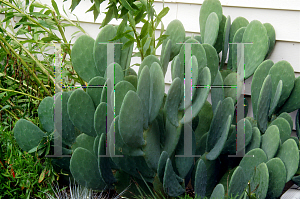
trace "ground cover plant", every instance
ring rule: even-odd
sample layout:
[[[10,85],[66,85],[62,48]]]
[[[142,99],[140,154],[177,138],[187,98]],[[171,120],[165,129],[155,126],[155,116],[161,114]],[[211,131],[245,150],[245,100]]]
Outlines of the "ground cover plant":
[[[153,33],[168,9],[157,14],[150,9],[143,10],[149,21],[134,17],[137,13],[128,6],[120,26],[105,25],[95,39],[83,34],[77,39],[70,52],[72,65],[77,74],[78,82],[87,82],[86,90],[78,89],[66,92],[56,93],[54,97],[50,96],[43,98],[38,108],[39,127],[25,119],[18,120],[13,130],[18,145],[25,151],[43,153],[48,150],[52,152],[55,145],[54,132],[62,135],[62,154],[73,156],[52,158],[52,163],[73,178],[81,185],[94,190],[116,189],[120,193],[133,182],[140,186],[131,186],[123,195],[129,198],[146,196],[152,198],[185,197],[185,188],[191,181],[196,197],[219,198],[278,198],[281,194],[285,184],[292,179],[297,182],[299,159],[299,138],[291,137],[293,120],[288,113],[300,108],[297,98],[299,94],[299,78],[295,79],[293,68],[286,60],[275,63],[268,59],[275,45],[275,31],[271,24],[263,24],[256,20],[250,22],[241,16],[231,22],[230,16],[223,16],[221,3],[217,0],[206,0],[201,7],[199,21],[201,35],[186,37],[183,23],[178,20],[173,20],[162,33],[157,43]],[[251,98],[254,117],[248,117],[247,101],[236,97],[241,95],[243,80],[253,76],[251,91]],[[137,74],[130,66],[134,41],[136,44],[142,61]],[[244,70],[239,70],[238,47],[228,43],[253,43],[245,46],[244,55],[245,62]],[[125,46],[116,45],[113,54],[114,62],[108,63],[107,46],[98,44],[113,41]],[[165,93],[164,78],[170,61],[173,81],[168,93]],[[186,147],[187,131],[191,132],[190,155],[197,155],[202,157],[185,156],[177,157],[185,154]],[[238,118],[235,113],[242,102],[244,108],[243,118]],[[184,82],[192,77],[192,90],[187,93]],[[132,2],[137,8],[149,8],[142,2]],[[160,60],[155,55],[155,49],[162,45]],[[135,26],[141,20],[144,24],[139,34]],[[60,120],[55,120],[54,109],[62,115]],[[299,137],[299,112],[296,119],[297,135]],[[245,157],[228,157],[244,151]],[[188,101],[184,99],[189,93],[193,94],[192,100]],[[192,73],[186,73],[188,65],[192,66]],[[211,90],[212,102],[208,102],[207,97]],[[242,131],[243,143],[237,141]],[[109,90],[107,85],[114,85],[114,91]],[[106,155],[106,146],[109,147],[110,157]],[[114,71],[113,84],[111,77],[110,71]],[[109,121],[109,115],[114,115],[113,121]],[[185,46],[177,43],[186,43]]]

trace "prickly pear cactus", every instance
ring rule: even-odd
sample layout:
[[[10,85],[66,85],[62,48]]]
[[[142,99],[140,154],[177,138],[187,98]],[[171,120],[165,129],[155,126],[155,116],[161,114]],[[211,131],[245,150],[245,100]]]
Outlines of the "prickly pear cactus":
[[[130,68],[133,46],[121,50],[120,44],[115,46],[114,56],[107,54],[107,46],[99,43],[107,43],[116,36],[117,28],[109,24],[102,28],[96,39],[83,35],[76,40],[71,53],[72,64],[76,72],[88,85],[86,91],[79,89],[69,92],[63,92],[51,97],[46,97],[40,104],[38,110],[40,128],[27,120],[21,119],[17,122],[13,130],[17,142],[23,150],[31,152],[44,150],[43,140],[50,140],[53,145],[53,135],[60,134],[62,139],[62,154],[72,156],[54,159],[53,163],[68,171],[78,183],[92,189],[101,190],[112,188],[123,191],[132,181],[139,183],[139,187],[129,188],[130,193],[138,194],[143,193],[152,195],[159,192],[164,196],[176,197],[184,194],[185,188],[190,182],[198,196],[211,198],[244,197],[247,192],[260,198],[277,198],[281,193],[286,182],[292,179],[298,182],[299,166],[299,142],[297,138],[290,138],[294,120],[287,114],[299,108],[300,78],[295,79],[292,66],[286,61],[274,62],[268,59],[275,45],[275,31],[272,25],[268,23],[263,24],[256,20],[250,22],[241,16],[233,20],[230,16],[224,17],[220,0],[204,0],[199,14],[200,34],[186,38],[184,26],[179,20],[172,20],[166,30],[160,60],[154,55],[149,55],[143,59],[137,72]],[[248,109],[247,101],[239,100],[243,87],[243,81],[253,75],[251,91],[253,117],[247,117]],[[241,62],[238,58],[238,49],[236,43],[247,43],[244,50],[245,72],[244,80],[237,64]],[[171,64],[172,84],[166,94],[164,78]],[[244,118],[238,118],[236,112],[241,102],[245,105]],[[298,138],[300,134],[299,110],[295,123]],[[115,42],[127,43],[128,38],[123,37]],[[245,156],[237,157],[237,146]],[[237,144],[237,138],[240,134],[245,140]],[[107,56],[114,57],[114,63],[108,63]],[[114,80],[109,80],[110,71],[114,71]],[[191,101],[186,100],[187,92],[192,94]],[[211,102],[207,99],[211,88]],[[188,65],[191,65],[191,71],[186,71]],[[189,45],[191,54],[186,54]],[[127,25],[124,31],[131,31]],[[108,90],[108,84],[115,89]],[[190,44],[185,46],[178,43]]]

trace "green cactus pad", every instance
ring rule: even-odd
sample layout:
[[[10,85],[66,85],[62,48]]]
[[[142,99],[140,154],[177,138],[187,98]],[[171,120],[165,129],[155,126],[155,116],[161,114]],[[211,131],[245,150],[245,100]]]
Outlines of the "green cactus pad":
[[[67,109],[68,100],[70,96],[71,93],[63,92],[55,96],[55,109],[59,111],[56,111],[56,114],[60,114],[61,113],[61,119],[63,120],[55,120],[55,127],[59,134],[60,133],[62,136],[62,142],[70,146],[75,142],[76,137],[75,128],[68,114]],[[60,126],[61,124],[61,128]]]
[[[42,125],[43,129],[50,133],[52,133],[54,130],[54,108],[53,110],[54,101],[53,97],[45,97],[41,102],[38,108],[38,112],[39,120]]]
[[[282,107],[279,112],[281,113],[283,112],[287,112],[289,113],[294,111],[300,108],[300,104],[299,100],[300,96],[300,77],[299,77],[297,78],[296,78],[294,83],[294,87],[289,97]]]
[[[221,22],[223,14],[222,13],[222,6],[219,0],[205,0],[202,5],[200,11],[199,21],[200,27],[200,32],[202,39],[203,42],[205,38],[205,33],[206,23],[209,15],[213,12],[215,12],[217,15],[219,20],[219,24]]]
[[[252,178],[250,182],[250,186],[251,192],[255,193],[257,198],[266,198],[267,192],[268,191],[269,177],[268,167],[267,167],[266,163],[262,163],[258,165]]]
[[[197,127],[195,131],[196,143],[198,149],[199,146],[199,141],[203,135],[209,131],[210,126],[213,116],[212,105],[207,101],[206,101],[203,106],[198,115],[199,119],[199,121]],[[200,155],[199,153],[198,155]]]
[[[272,80],[270,75],[268,75],[265,79],[262,85],[259,96],[257,106],[257,125],[261,132],[265,132],[267,128],[268,124],[268,115],[270,107],[272,90]]]
[[[280,142],[280,136],[278,127],[275,125],[271,125],[273,126],[269,126],[264,135],[262,135],[262,138],[261,149],[263,149],[267,156],[268,160],[269,160],[274,157],[278,149]]]
[[[266,163],[266,164],[268,168],[269,176],[269,182],[267,194],[266,198],[277,198],[281,195],[286,183],[286,170],[284,164],[281,159],[277,158],[273,158]]]
[[[163,181],[163,186],[165,193],[172,197],[176,197],[184,193],[185,191],[179,183],[178,181],[175,173],[172,166],[171,160],[168,157],[166,164]]]
[[[107,71],[112,70],[114,71],[114,84],[116,84],[124,79],[124,73],[122,68],[118,63],[114,62],[115,63],[110,63],[107,67],[107,69],[105,71],[104,78],[107,79]]]
[[[100,103],[103,102],[107,103],[107,83],[106,81],[102,90],[100,101]]]
[[[207,197],[211,195],[212,192],[214,187],[218,184],[218,182],[221,177],[220,168],[221,170],[221,163],[219,159],[218,159],[211,161],[206,159],[206,154],[205,154],[197,161],[203,160],[206,166],[207,172],[207,180],[206,191],[206,195]],[[195,178],[194,180],[194,178],[196,170],[194,168],[194,174],[192,174],[192,185],[194,185]],[[196,166],[198,163],[199,162],[196,162]]]
[[[240,197],[243,193],[245,188],[246,188],[248,182],[246,173],[245,169],[242,168],[244,167],[238,166],[233,173],[229,183],[228,196],[232,197],[236,198],[234,197],[240,198]]]
[[[215,147],[219,140],[218,138],[220,138],[223,132],[219,130],[222,129],[226,129],[228,134],[229,129],[228,124],[228,117],[232,118],[234,113],[234,106],[233,102],[231,98],[227,98],[220,102],[219,102],[216,113],[213,118],[212,122],[211,123],[210,129],[208,133],[206,148],[206,150],[207,152],[212,150]],[[230,122],[231,124],[231,120],[230,118]]]
[[[295,120],[296,132],[297,137],[300,138],[300,125],[299,124],[300,120],[299,116],[300,112],[300,109],[298,109]]]
[[[271,75],[272,79],[272,98],[273,100],[276,92],[276,89],[279,81],[282,80],[283,85],[282,89],[282,93],[277,107],[279,107],[283,105],[290,95],[292,90],[294,86],[295,78],[295,76],[293,68],[290,63],[284,60],[283,60],[274,64],[270,70],[269,73]]]
[[[222,184],[218,184],[214,189],[210,197],[210,199],[224,199],[225,195],[225,193],[224,186]]]
[[[268,37],[266,28],[264,27],[262,23],[256,20],[252,20],[246,28],[245,33],[244,31],[242,42],[245,43],[253,43],[251,44],[245,45],[245,79],[249,78],[254,72],[264,59],[268,51],[269,47],[268,43],[269,38]]]
[[[208,44],[204,44],[202,45],[205,50],[207,62],[207,67],[209,68],[211,75],[211,83],[209,84],[210,86],[212,82],[213,83],[218,72],[219,62],[219,60],[217,52],[214,47]],[[200,86],[207,86],[205,85],[201,85],[200,83]],[[199,65],[198,66],[199,68]]]
[[[183,43],[185,40],[185,30],[183,25],[180,20],[174,19],[176,20],[172,20],[168,25],[166,30],[164,34],[167,35],[169,35],[168,39],[165,40],[162,45],[162,51],[163,53],[167,45],[167,40],[170,39],[171,43],[171,52],[170,57],[168,61],[170,61],[179,53],[181,46],[177,44],[179,43]]]
[[[104,84],[105,86],[106,79],[105,79],[102,77],[98,76],[93,78],[89,81],[88,86],[86,90],[87,94],[89,94],[89,95],[93,101],[95,109],[98,105],[99,105],[103,88]]]
[[[224,36],[223,37],[225,27],[226,19],[227,18],[223,15],[222,14],[222,19],[219,25],[219,30],[216,42],[215,43],[214,47],[216,50],[218,54],[222,51],[224,44],[223,38]],[[198,41],[201,43],[203,42]],[[200,38],[202,37],[200,36],[199,36]]]
[[[106,186],[105,182],[103,180],[100,175],[98,168],[97,160],[95,155],[87,149],[79,147],[74,152],[71,158],[70,163],[70,170],[73,176],[78,183],[82,186],[95,190],[103,190]]]
[[[102,134],[99,140],[98,151],[98,157],[96,156],[98,160],[98,168],[100,172],[100,174],[103,180],[107,185],[111,185],[116,182],[116,180],[113,175],[110,164],[110,157],[104,157],[106,154],[106,134]]]
[[[274,113],[279,101],[280,97],[282,93],[282,81],[281,79],[278,83],[274,97],[274,98],[271,104],[270,103],[270,108],[268,116],[270,117],[268,118],[271,118],[273,113]]]
[[[228,136],[229,128],[230,130],[231,119],[231,115],[229,115],[227,120],[226,125],[221,128],[222,130],[220,131],[222,131],[221,135],[217,141],[215,145],[209,152],[206,156],[207,159],[210,160],[215,160],[221,153],[223,149]],[[209,139],[209,138],[210,137],[206,138]],[[210,135],[209,133],[208,135]]]
[[[206,56],[206,52],[202,45],[195,39],[189,39],[184,43],[191,43],[191,49],[192,55],[193,55],[197,58],[198,66],[198,73],[199,75],[201,71],[204,67],[208,66]],[[182,45],[181,48],[179,55],[178,55],[180,60],[181,68],[182,73],[185,69],[185,49],[185,45]],[[183,73],[181,76],[183,77]],[[214,49],[213,46],[212,48]],[[208,45],[207,43],[206,45]],[[182,78],[181,80],[183,80]]]
[[[274,64],[274,62],[270,60],[266,60],[260,64],[254,73],[251,86],[251,98],[253,113],[254,118],[256,118],[257,113],[258,101],[260,92],[264,81],[267,76],[268,75],[271,68]]]
[[[207,18],[204,36],[204,43],[205,43],[209,44],[213,46],[216,42],[219,30],[219,19],[216,13],[214,12],[211,12]]]
[[[143,71],[144,66],[146,66],[146,64],[149,68],[149,70],[154,62],[155,62],[159,64],[160,64],[160,60],[154,55],[147,55],[149,56],[145,57],[140,66],[138,72],[138,79],[139,79],[142,69]]]
[[[247,182],[250,180],[253,175],[255,170],[254,170],[259,164],[263,162],[267,162],[267,157],[265,153],[262,149],[258,148],[254,149],[245,154],[245,155],[242,159],[239,165],[240,166],[242,167],[245,173],[245,178]]]
[[[231,125],[230,130],[229,128],[228,139],[226,141],[222,151],[222,154],[236,154],[236,135],[237,137],[236,125]]]
[[[195,197],[201,197],[201,198],[205,197],[207,181],[207,173],[206,166],[203,160],[200,159],[197,164],[196,166],[195,181],[194,187],[195,193]]]
[[[109,144],[110,153],[112,157],[115,155],[120,155],[137,156],[143,156],[144,154],[144,152],[139,148],[133,148],[128,146],[123,140],[120,134],[118,126],[119,126],[119,116],[117,116],[110,126],[107,139]]]
[[[77,137],[75,142],[72,146],[72,151],[74,152],[77,148],[82,147],[80,148],[84,148],[88,150],[92,153],[94,153],[94,147],[95,137],[90,136],[83,133],[81,134]]]
[[[93,54],[94,58],[94,62],[97,68],[100,73],[100,76],[104,76],[106,70],[108,65],[112,63],[107,63],[107,45],[103,43],[107,43],[116,36],[116,29],[111,25],[106,25],[106,26],[102,28],[97,37],[94,44]],[[121,52],[120,50],[121,45],[115,45],[115,48],[119,49],[114,51],[114,60],[116,63],[120,63]],[[113,42],[119,42],[119,40],[117,40]]]
[[[192,133],[191,137],[192,139],[192,143],[189,143],[190,146],[188,147],[192,147],[191,152],[191,154],[185,155],[187,154],[184,150],[185,150],[184,142],[185,138],[184,136],[184,132],[181,133],[180,139],[176,147],[175,152],[175,158],[174,159],[175,163],[174,167],[178,172],[179,177],[185,179],[187,175],[191,169],[194,163],[194,157],[191,157],[191,155],[195,155],[196,147],[195,135],[190,126],[188,126],[188,131]],[[187,157],[176,157],[178,155],[182,155],[180,156],[186,155]],[[186,129],[187,129],[187,127],[183,127]],[[187,125],[189,124],[184,124]]]
[[[161,57],[160,61],[164,76],[165,76],[165,75],[167,71],[168,66],[170,59],[171,52],[172,48],[172,43],[170,39],[168,39],[165,48],[164,46],[164,50],[161,51]]]
[[[173,125],[172,125],[168,119],[166,119],[165,130],[164,141],[164,145],[162,150],[167,152],[168,154],[172,154],[174,151],[176,147],[180,137],[181,133],[182,130],[183,132],[183,127],[181,123],[177,128]]]
[[[196,155],[203,155],[205,153],[206,147],[206,142],[208,133],[205,133],[202,137],[197,140],[196,139],[197,146],[196,151]]]
[[[288,139],[282,144],[276,156],[280,158],[284,164],[286,169],[287,176],[286,177],[286,182],[290,181],[296,172],[298,168],[299,160],[299,151],[296,142],[292,139]]]
[[[283,119],[287,120],[290,125],[291,129],[293,129],[293,120],[290,114],[289,114],[285,112],[281,113],[278,117],[285,118]]]
[[[179,78],[182,80],[184,79],[184,68],[182,67],[181,66],[180,58],[178,54],[177,57],[176,55],[172,61],[171,66],[171,72],[172,80],[173,80],[178,77]]]
[[[289,139],[291,135],[291,131],[292,131],[289,124],[284,118],[280,117],[279,117],[273,121],[270,125],[275,125],[277,126],[279,130],[281,143],[283,143],[288,139]]]
[[[224,66],[225,60],[227,59],[228,47],[229,41],[229,37],[231,25],[231,17],[229,16],[227,16],[225,24],[225,27],[223,37],[223,41],[224,43],[222,52],[222,56],[221,61],[220,68],[223,68]],[[229,69],[228,66],[227,69]]]
[[[212,86],[211,91],[211,95],[212,107],[214,114],[216,111],[216,109],[218,102],[224,100],[225,96],[224,95],[224,89],[223,87],[213,88]],[[218,72],[213,83],[213,86],[223,86],[223,81],[221,73],[218,70]]]
[[[28,152],[30,150],[39,145],[41,141],[46,135],[43,131],[34,124],[24,119],[19,119],[21,120],[18,120],[13,130],[15,139],[18,144],[23,150]]]
[[[174,79],[169,89],[165,105],[166,114],[168,119],[171,123],[173,125],[177,127],[179,125],[178,120],[178,107],[181,100],[181,81],[178,77]]]
[[[144,157],[149,167],[150,168],[154,171],[157,171],[158,165],[159,160],[161,151],[160,148],[160,134],[158,122],[155,119],[150,127],[150,128],[145,131],[144,132],[144,138],[147,144],[143,147],[144,155],[145,153]]]
[[[157,171],[157,175],[161,183],[163,183],[163,180],[165,168],[167,160],[169,157],[167,152],[165,151],[163,151],[160,156],[158,163]]]
[[[107,124],[107,110],[111,111],[111,115],[113,115],[113,113],[111,107],[107,107],[107,104],[105,102],[101,102],[96,109],[94,116],[94,122],[95,130],[98,136],[101,136],[102,133],[106,134],[109,130],[106,126],[110,127],[110,124]]]
[[[144,129],[146,129],[148,128],[149,116],[149,111],[150,87],[150,74],[149,67],[147,66],[145,66],[141,72],[139,80],[138,79],[137,93],[139,96],[143,104],[143,109],[144,125]]]
[[[267,31],[268,36],[269,40],[269,48],[267,54],[265,58],[268,58],[272,52],[275,46],[276,38],[275,30],[273,26],[269,23],[265,23],[263,24]]]
[[[232,44],[234,36],[239,29],[243,27],[248,27],[246,26],[250,23],[249,22],[246,18],[242,17],[238,17],[234,19],[231,25],[230,32],[229,42],[231,42]]]
[[[137,76],[137,74],[135,70],[131,68],[127,68],[125,71],[125,75],[123,76],[131,76],[129,75]]]
[[[116,116],[120,114],[120,110],[123,102],[124,100],[124,98],[129,91],[136,91],[135,87],[130,83],[127,81],[120,81],[115,87],[115,114]]]
[[[246,119],[241,119],[237,124],[237,128],[238,132],[244,132],[245,134],[245,146],[243,142],[242,144],[244,146],[239,146],[239,148],[243,148],[249,144],[252,138],[252,135],[253,131],[252,126],[249,120],[245,118]],[[239,143],[238,143],[236,144],[241,144]]]
[[[253,149],[258,148],[260,148],[261,144],[261,134],[258,128],[257,127],[253,127],[252,130],[252,138],[249,144],[249,145],[246,146],[246,148],[245,152],[247,153]]]
[[[94,39],[89,36],[85,35],[82,35],[77,39],[72,48],[71,55],[72,61],[72,65],[75,70],[77,73],[84,81],[89,82],[93,77],[98,76],[103,76],[104,74],[105,73],[101,74],[98,70],[95,64],[93,56],[93,52],[95,41]]]
[[[68,114],[70,118],[70,119],[74,125],[76,127],[81,131],[87,134],[87,135],[95,137],[97,135],[94,128],[94,117],[95,109],[94,104],[91,98],[87,93],[82,90],[77,89],[73,92],[69,98],[67,108]]]
[[[115,155],[123,155],[123,157],[119,157],[113,156],[111,153],[111,157],[114,163],[122,170],[137,178],[141,179],[140,173],[142,175],[147,182],[153,182],[155,174],[148,166],[146,162],[144,157],[142,157],[143,153],[142,149],[137,149],[130,147],[124,143],[123,139],[122,139],[120,134],[118,128],[111,128],[115,126],[114,125],[112,122],[112,124],[109,133],[108,140],[110,149],[110,153],[113,152],[115,145]],[[119,117],[118,115],[115,119],[115,125],[116,127],[119,126]],[[115,131],[115,142],[113,141],[114,129]]]
[[[99,143],[100,137],[101,136],[97,135],[94,140],[93,147],[93,153],[94,153],[96,157],[98,157],[98,153]]]
[[[238,17],[234,19],[231,25],[229,37],[229,43],[233,43],[234,37],[236,33],[240,28],[245,27],[249,24],[249,21],[243,17]],[[232,51],[235,50],[235,52],[236,53],[236,45],[229,45],[229,52],[228,65],[227,63],[228,68],[232,68]],[[235,54],[235,56],[237,55]]]
[[[164,80],[164,76],[162,71],[158,63],[153,63],[150,69],[150,89],[149,116],[149,123],[150,123],[155,119],[158,114],[158,113],[163,101],[165,86]]]
[[[230,55],[228,62],[229,67],[233,70],[231,71],[237,71],[237,64],[238,66],[237,59],[237,45],[235,44],[231,44],[232,49],[230,49],[230,52],[229,57]],[[238,29],[233,38],[233,42],[231,43],[242,43],[243,36],[246,29],[246,27],[240,27],[242,28]]]
[[[130,83],[134,86],[135,90],[137,89],[137,84],[138,80],[137,76],[133,75],[129,75],[129,76],[124,77],[124,81],[126,81]]]
[[[240,79],[240,75],[235,72],[234,72],[230,74],[224,79],[224,86],[233,86],[231,87],[225,87],[224,90],[224,94],[225,98],[227,97],[231,97],[234,102],[234,104],[236,104],[237,100],[240,96],[242,92],[243,84],[243,83]]]
[[[196,98],[193,99],[192,106],[189,107],[186,111],[187,111],[190,109],[192,109],[192,117],[185,115],[184,118],[181,119],[180,123],[187,123],[191,121],[192,121],[193,118],[196,117],[205,103],[208,95],[209,93],[210,87],[207,85],[210,85],[211,80],[210,77],[210,71],[208,67],[205,67],[201,72],[200,76],[199,77],[199,84],[202,85],[206,85],[206,87],[197,88],[196,93]]]
[[[130,146],[134,148],[138,148],[142,147],[145,143],[144,139],[143,138],[143,117],[142,104],[141,100],[138,96],[134,91],[130,90],[126,94],[120,110],[119,126],[120,134],[125,143]]]

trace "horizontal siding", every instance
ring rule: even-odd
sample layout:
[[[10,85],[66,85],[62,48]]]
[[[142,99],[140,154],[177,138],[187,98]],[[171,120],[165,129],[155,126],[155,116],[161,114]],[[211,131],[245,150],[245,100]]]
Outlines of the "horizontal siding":
[[[248,8],[267,9],[288,10],[295,10],[300,11],[300,4],[299,0],[287,0],[283,2],[282,0],[220,0],[221,3],[223,7],[231,7]],[[202,5],[204,0],[164,0],[164,2],[176,3],[194,4],[198,5]],[[155,2],[163,2],[162,0],[155,0]]]

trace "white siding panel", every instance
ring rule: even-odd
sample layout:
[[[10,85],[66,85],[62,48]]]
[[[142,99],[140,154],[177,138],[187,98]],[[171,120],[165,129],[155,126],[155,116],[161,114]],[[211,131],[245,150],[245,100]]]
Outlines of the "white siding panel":
[[[263,23],[269,23],[273,25],[275,29],[276,33],[276,39],[286,41],[293,41],[300,42],[300,11],[271,10],[261,9],[243,8],[227,7],[223,7],[223,13],[226,17],[230,15],[232,22],[236,18],[240,16],[244,17],[250,22],[253,20],[258,20]],[[190,4],[179,4],[178,7],[178,13],[177,15],[179,20],[181,20],[185,27],[186,31],[199,33],[200,31],[199,21],[200,5]]]
[[[293,67],[295,72],[300,72],[300,43],[286,42],[277,41],[275,45],[274,51],[272,53],[270,59],[275,63],[279,61],[284,60],[288,61],[292,66]]]
[[[222,6],[227,7],[238,7],[253,8],[270,9],[289,10],[296,10],[300,11],[300,1],[298,0],[287,0],[283,2],[282,0],[220,0]],[[204,0],[164,0],[165,2],[180,3],[197,4],[202,5]],[[162,2],[161,0],[157,0],[154,2]]]

